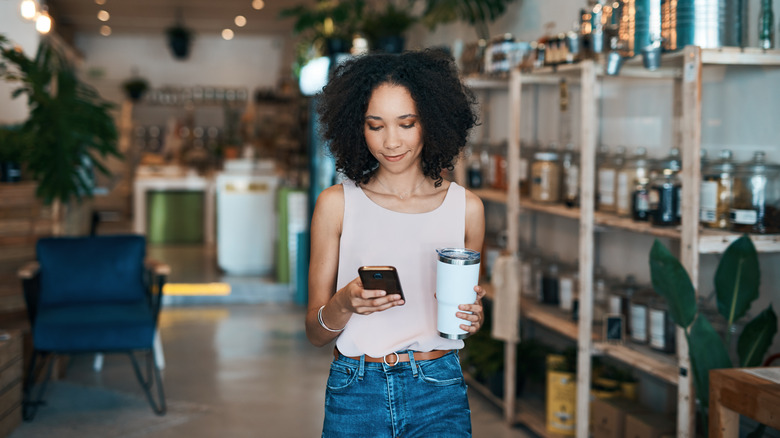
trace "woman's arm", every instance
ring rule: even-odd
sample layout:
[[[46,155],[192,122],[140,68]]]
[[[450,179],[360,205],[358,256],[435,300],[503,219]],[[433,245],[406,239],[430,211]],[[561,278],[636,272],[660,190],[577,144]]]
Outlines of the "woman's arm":
[[[465,244],[466,248],[481,252],[484,240],[485,227],[484,208],[483,204],[480,198],[468,190],[466,192],[466,205]],[[456,313],[459,318],[471,321],[471,325],[460,324],[460,328],[467,331],[471,334],[475,333],[481,328],[484,318],[481,300],[485,296],[485,291],[479,286],[475,286],[474,290],[477,294],[477,299],[474,304],[464,305],[459,305],[459,310],[465,311]],[[464,312],[472,312],[471,314]]]
[[[307,337],[314,346],[324,346],[337,337],[340,333],[327,330],[321,326],[318,320],[319,309],[324,305],[321,316],[324,325],[333,330],[343,329],[353,313],[368,314],[403,304],[398,295],[392,294],[387,297],[385,291],[363,289],[362,284],[357,277],[340,290],[336,291],[340,242],[344,212],[344,194],[342,185],[336,185],[325,190],[318,197],[311,224],[311,253],[309,271],[309,301],[305,324]]]

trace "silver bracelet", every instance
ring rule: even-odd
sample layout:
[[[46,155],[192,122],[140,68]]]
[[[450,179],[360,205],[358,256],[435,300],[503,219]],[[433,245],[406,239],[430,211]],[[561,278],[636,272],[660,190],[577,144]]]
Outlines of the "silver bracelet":
[[[323,310],[325,306],[326,305],[324,305],[319,308],[317,317],[318,321],[321,326],[321,327],[330,332],[337,333],[341,332],[345,329],[344,328],[338,329],[332,329],[326,326],[323,320],[322,315]]]

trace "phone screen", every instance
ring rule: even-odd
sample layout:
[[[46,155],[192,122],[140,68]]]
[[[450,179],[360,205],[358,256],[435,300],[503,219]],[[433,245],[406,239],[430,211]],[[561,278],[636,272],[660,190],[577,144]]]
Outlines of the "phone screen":
[[[365,289],[385,290],[389,294],[400,294],[403,299],[403,294],[397,270],[392,266],[363,266],[358,269],[358,273],[364,288]]]

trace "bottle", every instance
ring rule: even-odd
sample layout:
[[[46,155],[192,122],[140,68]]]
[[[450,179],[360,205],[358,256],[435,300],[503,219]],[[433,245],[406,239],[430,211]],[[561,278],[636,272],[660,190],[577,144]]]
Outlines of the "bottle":
[[[702,171],[702,179],[700,191],[700,222],[707,227],[725,229],[729,227],[729,217],[732,200],[732,191],[735,167],[732,158],[732,151],[723,149],[720,154],[720,159],[706,166]]]
[[[520,193],[521,197],[528,197],[530,193],[531,178],[530,174],[533,158],[538,149],[538,145],[534,143],[521,142],[520,157],[520,167],[519,171],[520,177]]]
[[[532,165],[531,176],[531,197],[532,201],[551,203],[559,202],[560,198],[560,187],[561,177],[560,164],[558,160],[558,154],[553,151],[550,150],[537,152],[534,157],[536,159]]]
[[[629,306],[630,318],[630,338],[633,342],[641,344],[646,344],[649,338],[648,333],[648,313],[649,305],[654,293],[647,289],[641,289],[631,297]]]
[[[627,217],[632,215],[632,196],[635,190],[637,181],[642,178],[647,178],[648,172],[647,150],[643,146],[636,149],[632,158],[625,161],[624,165],[617,171],[616,192],[616,213],[620,216]]]
[[[761,49],[768,50],[774,48],[774,17],[772,7],[772,0],[762,0],[761,5],[761,9],[758,22],[759,32],[759,45]]]
[[[567,267],[561,270],[559,277],[559,305],[562,310],[570,312],[574,310],[574,300],[577,295],[578,269],[575,265],[572,267]]]
[[[630,336],[631,328],[632,327],[631,320],[630,306],[631,300],[638,288],[634,275],[628,275],[623,283],[614,285],[610,290],[608,298],[608,303],[609,313],[619,315],[623,317],[626,334]]]
[[[560,269],[556,256],[548,264],[543,273],[542,280],[542,303],[550,305],[560,305],[560,285],[559,281]]]
[[[679,208],[681,184],[677,173],[670,169],[664,169],[662,174],[652,181],[649,196],[649,201],[651,213],[651,224],[661,226],[673,226],[680,224],[680,219],[678,214]]]
[[[765,153],[760,151],[755,153],[752,161],[737,167],[735,172],[733,194],[733,205],[730,211],[730,218],[731,226],[735,231],[753,233],[780,233],[780,166],[765,163]]]
[[[675,325],[669,314],[668,305],[662,297],[656,295],[651,299],[648,311],[649,337],[649,343],[650,347],[659,351],[667,353],[675,353]]]
[[[606,314],[607,314],[608,308],[607,302],[608,300],[608,280],[602,268],[598,267],[594,272],[593,285],[593,319],[594,323],[602,323]]]
[[[569,207],[576,207],[579,203],[579,160],[574,149],[574,145],[570,143],[566,147],[561,163],[563,184],[562,197],[565,205]]]
[[[632,196],[632,218],[637,221],[648,221],[651,213],[650,204],[649,178],[639,178],[635,184]]]
[[[609,152],[609,147],[605,145],[601,145],[597,153],[597,196],[596,209],[599,211],[612,212],[615,208],[614,190],[615,184],[615,170],[613,166],[613,159]]]

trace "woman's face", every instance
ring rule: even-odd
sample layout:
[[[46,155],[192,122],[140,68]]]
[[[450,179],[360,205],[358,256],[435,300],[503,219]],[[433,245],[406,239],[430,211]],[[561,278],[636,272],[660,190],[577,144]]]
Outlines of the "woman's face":
[[[400,171],[415,165],[419,165],[423,145],[422,136],[422,128],[417,111],[416,105],[409,92],[405,87],[387,84],[381,84],[372,93],[365,116],[364,125],[364,135],[370,152],[379,162],[381,166],[389,170]]]

